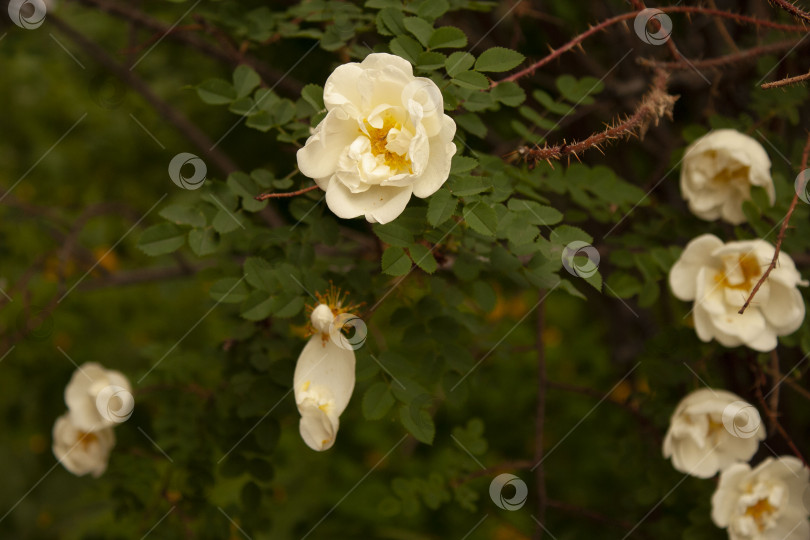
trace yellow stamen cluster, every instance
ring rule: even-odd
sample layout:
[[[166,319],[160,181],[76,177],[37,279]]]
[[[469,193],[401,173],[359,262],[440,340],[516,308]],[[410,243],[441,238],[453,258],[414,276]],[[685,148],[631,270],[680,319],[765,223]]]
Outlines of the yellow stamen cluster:
[[[739,257],[738,265],[743,275],[744,280],[740,283],[732,284],[725,273],[716,275],[715,280],[720,286],[733,289],[748,291],[753,287],[762,273],[759,261],[753,253],[749,253]]]
[[[321,304],[327,305],[330,309],[335,317],[344,313],[354,313],[365,304],[363,303],[356,304],[348,302],[348,292],[344,293],[330,281],[329,287],[325,293],[316,292],[315,296],[318,302],[314,304],[306,304],[306,314],[309,319],[315,307]],[[309,334],[311,335],[316,333],[310,322],[308,325]]]
[[[387,138],[391,129],[401,129],[402,125],[390,116],[386,116],[384,120],[382,128],[374,128],[367,120],[363,120],[371,146],[371,152],[376,156],[383,155],[385,163],[392,171],[399,172],[407,170],[412,173],[411,165],[411,161],[407,156],[392,152],[387,149]]]
[[[769,503],[768,499],[761,499],[746,509],[745,515],[752,517],[756,524],[761,533],[765,528],[765,519],[777,509]]]

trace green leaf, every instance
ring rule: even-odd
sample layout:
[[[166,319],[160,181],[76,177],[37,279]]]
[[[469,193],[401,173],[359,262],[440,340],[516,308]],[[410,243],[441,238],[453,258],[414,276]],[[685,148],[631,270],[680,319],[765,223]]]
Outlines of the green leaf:
[[[484,138],[487,132],[487,128],[486,126],[477,114],[471,113],[466,113],[455,117],[455,122],[466,131],[480,138]]]
[[[473,230],[487,236],[495,236],[495,231],[497,228],[497,214],[493,208],[481,202],[475,202],[469,205],[465,205],[463,212],[464,219]]]
[[[269,112],[263,110],[249,116],[246,121],[246,126],[262,132],[267,132],[275,125],[273,117]]]
[[[398,36],[404,34],[406,30],[403,23],[404,17],[402,10],[388,7],[381,10],[377,15],[377,23],[378,29],[382,35],[391,35]]]
[[[274,317],[281,318],[289,318],[299,313],[304,306],[305,302],[304,297],[300,296],[292,296],[287,295],[274,297],[271,303],[271,311]]]
[[[492,89],[490,93],[494,99],[508,106],[513,107],[518,106],[524,102],[526,98],[525,92],[515,83],[511,81],[500,82],[496,87]]]
[[[575,241],[581,241],[589,244],[593,242],[593,238],[585,231],[579,228],[567,225],[562,225],[554,229],[553,233],[550,236],[550,240],[555,243],[565,246]]]
[[[246,65],[239,65],[235,70],[233,74],[233,83],[237,98],[242,98],[249,95],[261,82],[259,75],[250,67]]]
[[[272,292],[276,290],[277,281],[275,277],[275,270],[271,264],[263,258],[257,257],[249,257],[244,261],[243,269],[245,280],[254,288],[268,292]]]
[[[513,211],[521,213],[529,213],[526,217],[527,222],[537,225],[552,225],[558,223],[562,220],[563,216],[559,211],[551,207],[541,205],[537,202],[517,199],[510,199],[508,203],[508,208]]]
[[[486,50],[479,56],[475,64],[476,71],[493,72],[503,72],[508,71],[516,67],[525,60],[525,56],[513,50],[502,47],[494,47]]]
[[[215,216],[212,222],[212,226],[217,233],[224,234],[235,231],[240,228],[244,229],[244,220],[239,213],[230,212],[224,209],[220,209]]]
[[[451,82],[461,87],[477,90],[482,90],[488,88],[490,84],[488,79],[483,75],[474,71],[463,71],[455,75]]]
[[[467,38],[463,31],[458,28],[450,26],[444,26],[435,30],[431,36],[428,45],[430,49],[451,48],[462,48],[467,46]]]
[[[450,173],[453,174],[459,174],[473,170],[478,166],[478,160],[474,158],[457,154],[452,157]]]
[[[324,88],[316,84],[306,84],[301,92],[301,96],[305,101],[311,105],[316,112],[324,109],[325,107],[323,99]]]
[[[159,214],[167,220],[179,225],[188,225],[194,227],[204,227],[206,223],[205,216],[199,209],[183,204],[173,204],[162,209]]]
[[[475,57],[467,52],[454,52],[449,56],[445,62],[445,68],[448,75],[452,77],[456,74],[470,69],[473,65],[475,61]]]
[[[215,301],[223,303],[238,303],[244,301],[248,296],[250,291],[243,279],[237,278],[224,278],[213,283],[209,291],[209,296]]]
[[[148,228],[141,234],[138,245],[139,249],[148,255],[153,256],[170,253],[175,251],[185,244],[185,231],[172,223],[161,223]]]
[[[196,88],[198,95],[203,102],[207,104],[216,105],[228,104],[237,98],[237,93],[233,86],[225,79],[210,79],[202,83]]]
[[[463,197],[477,194],[492,188],[492,182],[488,177],[474,176],[466,176],[460,177],[454,176],[449,183],[448,188],[456,197]]]
[[[604,87],[603,83],[599,80],[589,76],[579,80],[570,75],[566,74],[557,78],[556,85],[562,96],[568,101],[575,104],[590,104],[594,102],[593,98],[589,97],[592,94],[599,93]]]
[[[424,52],[419,54],[417,61],[418,68],[423,70],[430,71],[443,67],[446,59],[444,54],[437,52]]]
[[[431,36],[434,30],[432,25],[423,19],[418,17],[406,17],[403,21],[405,28],[418,39],[423,46],[427,47]]]
[[[457,200],[448,189],[444,189],[439,190],[431,196],[428,202],[427,220],[432,226],[437,227],[452,217],[455,211],[457,204]]]
[[[381,268],[383,273],[394,276],[400,276],[408,273],[411,268],[411,260],[401,247],[389,247],[383,252],[381,263]]]
[[[410,256],[416,265],[430,275],[435,272],[438,266],[437,262],[428,248],[421,244],[414,244],[409,247]]]
[[[430,20],[434,20],[441,16],[449,10],[450,6],[447,0],[424,0],[419,6],[417,10],[417,15]]]
[[[411,37],[402,35],[391,40],[390,45],[391,52],[407,60],[412,64],[416,65],[418,57],[423,51],[421,45]]]
[[[228,110],[233,113],[237,115],[247,115],[251,113],[256,110],[255,103],[252,97],[248,96],[244,96],[246,97],[239,98],[231,103]]]
[[[642,288],[642,284],[636,277],[624,272],[613,272],[608,278],[605,284],[606,291],[613,296],[620,298],[629,298],[639,293]]]
[[[432,444],[435,434],[435,426],[429,412],[423,408],[417,405],[419,399],[413,401],[410,405],[404,405],[400,406],[399,411],[401,423],[406,429],[410,433],[418,440],[427,444]]]
[[[414,243],[413,234],[404,226],[395,220],[386,224],[374,224],[372,228],[376,235],[384,242],[392,246],[407,247]]]
[[[368,420],[377,420],[385,417],[388,412],[395,402],[395,398],[391,392],[388,384],[381,382],[377,382],[370,386],[364,394],[362,401],[362,409],[364,417]]]
[[[188,238],[189,245],[194,253],[199,256],[203,256],[211,254],[215,252],[218,246],[218,239],[214,230],[210,228],[203,229],[193,229],[189,231]]]
[[[536,90],[532,92],[532,96],[549,112],[559,115],[566,115],[571,111],[572,107],[566,104],[557,102],[547,93],[541,90]]]
[[[257,290],[252,292],[248,298],[242,303],[240,316],[251,321],[258,321],[266,319],[272,312],[272,305],[273,297],[268,293],[264,291]]]

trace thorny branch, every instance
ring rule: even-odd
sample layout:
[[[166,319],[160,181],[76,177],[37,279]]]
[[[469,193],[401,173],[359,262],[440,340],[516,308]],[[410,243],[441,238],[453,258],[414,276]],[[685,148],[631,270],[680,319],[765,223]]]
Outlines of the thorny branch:
[[[636,135],[642,138],[651,123],[657,125],[659,119],[665,116],[671,118],[673,106],[678,97],[670,95],[666,92],[666,81],[668,74],[660,70],[655,76],[651,90],[644,96],[636,111],[632,115],[600,132],[595,133],[583,140],[569,144],[565,143],[533,149],[523,146],[516,151],[530,166],[534,166],[538,161],[546,161],[551,165],[551,159],[557,160],[564,156],[573,156],[578,159],[578,154],[592,147],[600,149],[600,146],[614,140],[626,138]]]
[[[783,220],[778,234],[773,257],[769,265],[752,290],[748,298],[738,312],[742,315],[751,303],[754,297],[773,270],[775,269],[788,225],[793,213],[797,206],[799,198],[799,190],[796,191],[787,212]],[[800,170],[803,171],[807,169],[808,162],[808,158],[810,154],[810,133],[808,133],[807,140],[802,155]]]
[[[768,0],[771,4],[785,11],[798,20],[806,23],[810,23],[810,14],[790,2],[786,0]]]

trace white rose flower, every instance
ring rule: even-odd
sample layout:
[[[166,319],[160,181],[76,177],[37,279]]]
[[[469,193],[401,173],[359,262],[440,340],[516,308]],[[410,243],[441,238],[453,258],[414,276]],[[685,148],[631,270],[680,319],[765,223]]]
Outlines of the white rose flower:
[[[74,424],[72,414],[66,413],[57,419],[54,425],[52,434],[53,440],[52,450],[55,456],[68,471],[78,476],[82,476],[89,473],[97,479],[106,469],[110,453],[115,444],[115,437],[112,428],[105,428],[94,431],[84,431]]]
[[[120,372],[106,369],[98,363],[88,362],[79,367],[74,373],[65,390],[65,401],[68,407],[73,423],[77,428],[87,432],[91,432],[115,425],[129,418],[132,412],[134,403],[129,380]]]
[[[734,394],[726,391],[703,388],[688,394],[678,405],[673,413],[663,445],[664,458],[672,458],[673,467],[681,472],[701,478],[708,478],[737,462],[750,460],[756,452],[760,441],[767,437],[758,410]]]
[[[320,304],[311,313],[311,322],[315,332],[304,348],[297,362],[293,381],[296,404],[301,415],[299,430],[303,440],[312,450],[321,451],[329,449],[334,444],[339,425],[339,417],[348,405],[355,385],[355,352],[349,347],[343,347],[335,343],[330,337],[330,329],[335,316],[328,305]]]
[[[775,191],[770,172],[771,162],[765,150],[758,141],[733,129],[719,129],[711,132],[695,141],[688,147],[684,156],[680,180],[682,196],[687,200],[691,211],[700,218],[706,220],[715,220],[719,218],[736,225],[746,221],[742,208],[743,201],[750,199],[750,186],[760,186],[765,189],[773,206],[775,199]]]
[[[443,112],[443,97],[437,85],[431,79],[414,77],[410,63],[400,57],[383,53],[369,54],[361,63],[350,63],[339,66],[327,79],[324,89],[324,102],[328,113],[297,154],[298,167],[303,174],[313,179],[326,193],[327,206],[339,217],[346,219],[364,215],[369,222],[387,223],[399,216],[405,208],[412,194],[420,198],[428,197],[437,191],[449,176],[451,159],[457,149],[452,141],[456,128],[454,121]]]
[[[717,489],[712,498],[712,519],[717,526],[727,529],[730,540],[807,540],[810,536],[810,524],[807,519],[809,512],[802,501],[810,489],[808,470],[798,458],[785,456],[777,459],[767,458],[753,470],[748,464],[735,464],[722,472]]]
[[[727,348],[742,345],[764,353],[777,347],[777,336],[789,335],[800,327],[805,315],[805,304],[797,286],[806,286],[789,255],[780,252],[776,266],[757,293],[753,301],[742,315],[738,312],[772,259],[776,248],[764,240],[724,242],[712,235],[706,234],[693,239],[670,271],[669,283],[674,295],[684,301],[694,300],[694,324],[698,337],[705,342],[715,339]]]

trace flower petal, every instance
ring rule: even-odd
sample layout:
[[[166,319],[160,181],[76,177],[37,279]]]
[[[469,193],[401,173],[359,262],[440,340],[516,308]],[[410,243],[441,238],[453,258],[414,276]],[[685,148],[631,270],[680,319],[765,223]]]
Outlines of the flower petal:
[[[327,450],[333,446],[335,442],[340,420],[336,418],[332,419],[323,411],[315,406],[306,407],[299,422],[299,433],[306,444],[312,449],[316,451],[323,451]]]
[[[669,276],[669,284],[674,295],[681,300],[692,300],[696,297],[698,273],[702,267],[713,266],[712,253],[724,243],[714,235],[705,234],[694,239],[688,243],[681,256],[672,267]]]
[[[357,85],[359,77],[363,73],[363,69],[359,63],[351,62],[337,67],[327,79],[324,86],[324,92],[323,97],[326,108],[330,111],[334,108],[341,106],[348,106],[352,107],[359,112],[362,103],[362,99]]]
[[[409,186],[400,187],[392,186],[372,186],[365,192],[352,194],[346,187],[336,181],[330,184],[326,197],[326,202],[331,211],[341,218],[348,219],[364,215],[369,222],[387,223],[397,218],[405,208],[411,196],[413,187]]]
[[[341,106],[331,110],[317,127],[314,134],[309,137],[304,147],[298,150],[296,156],[299,169],[305,176],[316,179],[329,177],[335,172],[338,161],[341,155],[357,136],[357,123]]]
[[[428,197],[437,191],[449,177],[452,158],[457,149],[452,141],[456,130],[456,124],[449,116],[444,115],[442,122],[442,130],[439,135],[431,139],[428,160],[424,172],[414,183],[413,187],[415,196],[422,198]]]

